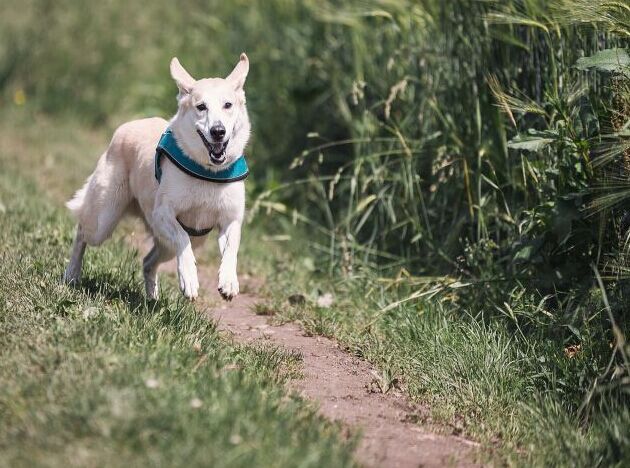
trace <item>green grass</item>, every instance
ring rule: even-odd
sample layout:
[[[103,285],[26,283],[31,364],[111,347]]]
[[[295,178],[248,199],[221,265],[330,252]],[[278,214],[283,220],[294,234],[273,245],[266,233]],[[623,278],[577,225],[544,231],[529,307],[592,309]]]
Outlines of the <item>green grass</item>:
[[[32,466],[352,466],[351,441],[341,435],[340,429],[316,416],[313,406],[286,392],[282,384],[299,373],[301,356],[267,346],[240,346],[220,335],[211,321],[187,302],[167,282],[164,298],[152,305],[144,300],[138,256],[120,239],[110,241],[105,247],[87,252],[83,283],[77,289],[59,284],[74,229],[67,212],[59,207],[60,192],[70,193],[106,142],[104,133],[87,132],[74,124],[40,120],[37,129],[16,123],[24,115],[18,113],[1,123],[0,133],[6,145],[0,155],[0,376],[0,466]]]

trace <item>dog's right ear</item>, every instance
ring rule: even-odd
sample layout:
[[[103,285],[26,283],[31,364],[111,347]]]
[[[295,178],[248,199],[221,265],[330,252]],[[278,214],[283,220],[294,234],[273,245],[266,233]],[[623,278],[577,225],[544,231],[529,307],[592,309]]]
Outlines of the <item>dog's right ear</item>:
[[[170,63],[170,72],[172,77],[176,83],[180,91],[180,94],[189,94],[194,86],[196,80],[187,72],[176,57],[173,57]]]

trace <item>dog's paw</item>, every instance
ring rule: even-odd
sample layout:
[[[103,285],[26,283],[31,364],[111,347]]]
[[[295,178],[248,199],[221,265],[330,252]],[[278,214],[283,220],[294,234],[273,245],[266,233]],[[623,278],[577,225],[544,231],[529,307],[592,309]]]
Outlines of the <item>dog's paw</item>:
[[[179,279],[180,290],[181,290],[185,297],[193,301],[198,297],[199,284],[196,272],[193,274],[180,274]]]
[[[236,274],[224,274],[220,273],[219,276],[218,291],[223,299],[227,301],[230,301],[239,294],[239,283]]]
[[[153,279],[145,277],[145,287],[146,295],[149,300],[155,300],[155,301],[159,299],[159,289],[157,279]]]
[[[62,279],[62,282],[68,285],[72,286],[76,286],[80,281],[80,270],[75,269],[69,266],[64,272]]]
[[[198,281],[197,270],[194,260],[178,261],[178,276],[180,289],[185,297],[193,301],[198,297],[199,283]]]

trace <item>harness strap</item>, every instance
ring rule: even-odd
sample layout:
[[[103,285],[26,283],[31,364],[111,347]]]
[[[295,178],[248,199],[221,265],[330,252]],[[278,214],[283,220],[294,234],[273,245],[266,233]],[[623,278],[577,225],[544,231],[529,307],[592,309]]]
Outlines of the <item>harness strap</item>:
[[[212,231],[212,227],[204,229],[197,229],[189,227],[185,225],[178,219],[177,220],[180,225],[189,236],[198,237],[204,236],[208,234]]]

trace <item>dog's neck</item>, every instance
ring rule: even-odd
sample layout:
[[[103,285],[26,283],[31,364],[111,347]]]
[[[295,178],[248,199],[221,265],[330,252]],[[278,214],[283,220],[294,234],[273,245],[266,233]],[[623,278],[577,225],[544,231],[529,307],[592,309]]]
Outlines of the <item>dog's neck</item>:
[[[209,157],[208,152],[200,137],[196,132],[196,129],[191,127],[188,123],[183,122],[181,118],[180,109],[170,121],[168,126],[172,131],[177,143],[187,156],[211,170],[216,172],[224,169],[230,166],[243,154],[249,138],[251,127],[247,114],[247,110],[244,106],[241,111],[245,114],[242,118],[238,119],[226,149],[226,159],[224,163],[220,165],[209,164]]]

